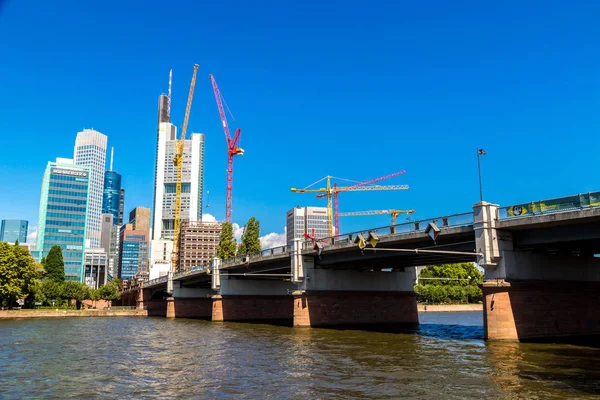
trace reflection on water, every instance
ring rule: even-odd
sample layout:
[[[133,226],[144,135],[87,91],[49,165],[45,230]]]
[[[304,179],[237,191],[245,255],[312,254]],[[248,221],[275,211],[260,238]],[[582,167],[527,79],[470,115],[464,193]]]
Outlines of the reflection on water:
[[[590,398],[600,396],[600,350],[587,347],[545,344],[484,343],[481,313],[422,313],[419,327],[405,333],[378,333],[353,330],[299,329],[258,324],[220,323],[193,320],[152,318],[115,318],[0,320],[0,364],[2,371],[0,398],[195,398],[271,398],[280,399],[321,398],[346,399],[351,398],[384,399],[411,398],[477,399],[532,398]]]

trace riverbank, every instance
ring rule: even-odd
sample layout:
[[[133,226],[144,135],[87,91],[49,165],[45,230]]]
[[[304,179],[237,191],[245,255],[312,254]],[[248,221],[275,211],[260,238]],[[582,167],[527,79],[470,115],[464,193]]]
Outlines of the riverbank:
[[[146,316],[148,315],[147,310],[68,310],[51,310],[46,309],[42,310],[0,310],[0,319],[7,318],[36,318],[59,317],[117,317]]]
[[[425,305],[421,304],[417,306],[419,312],[458,312],[479,311],[483,312],[483,304],[467,304],[445,305]]]

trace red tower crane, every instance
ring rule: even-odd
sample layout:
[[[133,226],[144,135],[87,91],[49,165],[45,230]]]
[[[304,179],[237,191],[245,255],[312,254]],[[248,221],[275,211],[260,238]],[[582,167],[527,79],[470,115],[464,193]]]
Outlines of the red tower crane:
[[[233,138],[231,138],[226,116],[223,106],[224,101],[213,75],[211,73],[210,76],[220,116],[227,142],[227,151],[228,157],[227,178],[226,207],[226,221],[231,223],[232,217],[232,193],[233,171],[233,164],[234,156],[244,154],[244,150],[238,147],[238,144],[242,130],[238,127]]]

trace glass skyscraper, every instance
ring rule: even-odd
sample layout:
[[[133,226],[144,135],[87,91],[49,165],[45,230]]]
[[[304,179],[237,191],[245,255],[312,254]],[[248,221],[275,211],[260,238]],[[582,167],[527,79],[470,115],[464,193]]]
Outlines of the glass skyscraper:
[[[65,271],[66,279],[71,280],[82,281],[83,276],[84,254],[86,239],[86,224],[88,213],[88,201],[90,182],[90,168],[83,166],[73,165],[72,160],[58,159],[57,162],[49,162],[47,166],[43,177],[39,211],[37,245],[38,261],[47,255],[52,246],[57,245],[61,247],[65,265]]]
[[[124,280],[130,280],[139,272],[144,273],[148,273],[148,231],[135,230],[133,224],[127,223],[121,227],[119,246],[119,277]]]
[[[14,244],[18,239],[19,243],[26,243],[27,237],[28,225],[28,221],[24,220],[2,220],[0,230],[0,242],[6,242]]]
[[[122,225],[122,215],[120,220],[119,218],[120,214],[121,182],[121,175],[114,171],[106,171],[104,177],[104,185],[102,207],[102,214],[112,214],[114,223],[114,224]]]
[[[104,177],[106,165],[107,136],[99,132],[92,129],[85,129],[77,134],[74,152],[74,164],[89,167],[90,178],[89,183],[90,188],[89,193],[88,216],[86,227],[88,231],[85,238],[89,240],[89,247],[96,248],[100,246],[103,191]]]

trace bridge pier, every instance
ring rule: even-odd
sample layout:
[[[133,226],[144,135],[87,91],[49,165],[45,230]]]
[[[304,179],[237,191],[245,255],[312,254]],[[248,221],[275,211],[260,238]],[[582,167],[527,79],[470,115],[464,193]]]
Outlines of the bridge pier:
[[[416,297],[413,289],[416,276],[415,267],[396,271],[365,271],[338,269],[327,269],[315,268],[314,264],[305,259],[304,266],[306,279],[299,285],[300,289],[293,292],[294,301],[293,314],[295,327],[320,327],[353,326],[418,324],[418,317]]]
[[[590,257],[552,256],[519,252],[502,251],[502,260],[497,271],[487,273],[483,286],[484,308],[484,324],[485,338],[492,340],[517,340],[524,341],[547,340],[579,336],[600,335],[600,260]]]
[[[289,282],[275,280],[255,279],[238,279],[222,274],[220,278],[220,286],[219,295],[212,295],[212,321],[260,321],[287,322],[292,323],[293,317],[293,299],[288,293],[294,290],[296,286]]]

